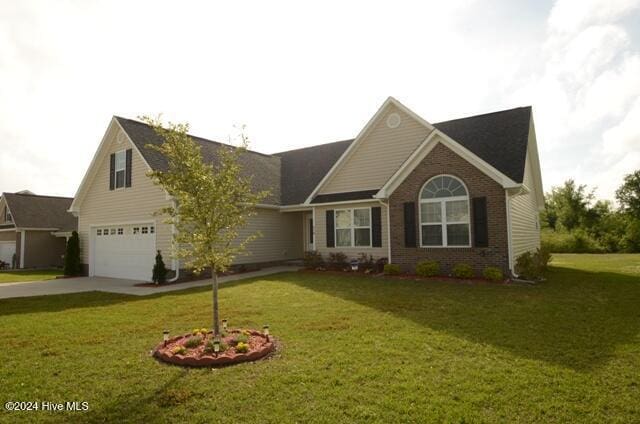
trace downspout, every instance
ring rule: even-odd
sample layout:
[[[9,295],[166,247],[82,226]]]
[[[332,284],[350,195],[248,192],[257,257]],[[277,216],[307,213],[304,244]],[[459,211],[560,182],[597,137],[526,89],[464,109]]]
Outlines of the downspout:
[[[387,259],[388,263],[392,263],[391,258],[391,247],[390,226],[390,206],[388,202],[386,204],[382,199],[378,199],[379,202],[386,207],[386,211],[387,211],[386,215],[387,238],[387,243],[388,257]]]
[[[505,190],[506,219],[507,221],[507,234],[508,256],[508,264],[509,270],[514,277],[518,277],[514,270],[513,258],[512,245],[512,227],[510,205],[510,197],[507,190]]]
[[[26,234],[25,230],[21,230],[21,234],[20,253],[20,263],[19,265],[20,269],[24,269],[24,262],[25,250]]]
[[[180,271],[180,266],[179,268],[180,263],[178,259],[174,258],[172,258],[172,266],[175,272],[175,276],[168,280],[169,283],[172,283],[178,280]],[[175,224],[172,224],[172,246],[173,244],[175,239],[176,229]],[[173,204],[174,209],[177,207],[174,199]]]

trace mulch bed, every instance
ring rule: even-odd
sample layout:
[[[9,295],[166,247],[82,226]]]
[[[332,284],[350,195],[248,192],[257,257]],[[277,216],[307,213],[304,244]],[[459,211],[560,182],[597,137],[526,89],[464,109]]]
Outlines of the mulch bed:
[[[371,273],[367,274],[363,272],[349,271],[327,270],[323,271],[307,269],[297,271],[303,273],[323,274],[358,277],[367,276],[377,278],[384,278],[415,281],[435,281],[466,284],[496,284],[503,285],[510,284],[512,281],[508,279],[498,282],[479,277],[467,278],[462,279],[451,276],[445,276],[423,277],[414,274],[386,275],[382,273]]]
[[[153,350],[152,355],[160,361],[175,365],[194,367],[218,367],[231,365],[244,362],[255,361],[266,357],[276,350],[276,342],[274,338],[270,336],[266,336],[260,332],[255,330],[244,330],[249,333],[248,344],[249,348],[247,353],[237,352],[233,344],[233,337],[243,330],[236,329],[228,331],[225,337],[220,340],[228,346],[227,350],[216,354],[205,350],[208,341],[213,340],[213,332],[208,332],[200,345],[194,348],[187,348],[185,354],[173,353],[173,349],[177,346],[184,346],[185,342],[194,335],[188,334],[177,336],[168,340],[167,344],[161,343]]]
[[[161,287],[170,286],[178,284],[187,283],[197,281],[210,280],[212,276],[208,275],[204,275],[202,276],[197,276],[182,278],[174,282],[161,284],[156,284],[151,282],[147,283],[141,283],[133,285],[136,287]],[[257,271],[262,268],[256,268],[254,269],[250,269],[238,271],[233,271],[221,273],[218,273],[218,277],[222,277],[232,275],[242,274]]]

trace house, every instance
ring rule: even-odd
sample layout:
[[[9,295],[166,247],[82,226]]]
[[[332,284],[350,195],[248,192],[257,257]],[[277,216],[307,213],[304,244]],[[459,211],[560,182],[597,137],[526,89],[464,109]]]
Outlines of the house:
[[[66,197],[36,195],[28,191],[23,191],[15,193],[2,193],[0,200],[0,260],[14,267],[25,268],[58,267],[63,265],[63,256],[65,252],[66,240],[77,227],[77,218],[66,212],[74,199]]]
[[[543,190],[531,107],[523,107],[432,124],[390,97],[354,139],[267,155],[249,150],[243,157],[243,170],[253,177],[254,189],[270,189],[271,195],[258,206],[258,213],[247,225],[246,231],[260,230],[264,236],[249,245],[249,254],[238,258],[236,264],[271,264],[302,257],[304,251],[316,250],[326,257],[331,252],[342,252],[353,258],[363,253],[385,258],[409,271],[424,258],[438,260],[446,271],[459,262],[468,262],[480,273],[485,266],[495,266],[512,272],[516,256],[540,246],[538,214],[543,206]],[[172,202],[163,189],[154,185],[147,175],[148,170],[167,169],[166,159],[147,145],[163,142],[148,125],[129,119],[113,117],[69,209],[78,216],[82,258],[88,275],[149,280],[156,249],[170,257],[173,228],[153,213]],[[207,161],[213,160],[220,143],[193,136]],[[169,266],[175,270],[181,267],[174,259]]]

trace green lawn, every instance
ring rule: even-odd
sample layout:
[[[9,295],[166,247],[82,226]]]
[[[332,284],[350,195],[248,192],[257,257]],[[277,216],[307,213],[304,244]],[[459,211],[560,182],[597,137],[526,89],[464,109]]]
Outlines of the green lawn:
[[[62,275],[63,273],[61,269],[38,269],[36,270],[20,270],[0,271],[0,284],[4,283],[23,282],[27,282],[47,280],[54,279],[58,276]]]
[[[88,293],[0,301],[0,400],[89,401],[89,413],[70,413],[79,422],[218,422],[241,423],[268,422],[637,422],[640,418],[640,255],[556,255],[547,282],[534,286],[425,282],[298,273],[284,274],[229,284],[221,288],[221,309],[234,325],[260,327],[267,322],[283,346],[275,359],[216,370],[179,368],[156,363],[147,353],[161,338],[164,327],[175,333],[210,325],[210,291],[202,288],[144,298],[111,294]],[[2,412],[0,422],[62,421],[71,417],[51,412]]]

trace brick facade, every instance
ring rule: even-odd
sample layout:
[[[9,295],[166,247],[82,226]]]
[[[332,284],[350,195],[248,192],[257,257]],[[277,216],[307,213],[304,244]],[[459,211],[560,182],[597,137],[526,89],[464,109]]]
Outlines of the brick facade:
[[[449,274],[456,263],[465,262],[473,266],[479,276],[486,266],[497,266],[507,273],[508,269],[508,251],[505,191],[499,184],[439,142],[433,149],[392,194],[390,198],[391,258],[393,263],[401,265],[403,271],[413,272],[417,262],[427,259],[439,261],[442,273]],[[404,240],[404,217],[403,206],[405,202],[416,202],[416,235],[417,245],[420,245],[419,192],[428,179],[441,174],[447,174],[455,176],[462,180],[468,188],[470,199],[477,197],[487,197],[488,247],[482,248],[473,247],[469,248],[406,248]],[[473,246],[473,222],[471,222],[471,234]]]

